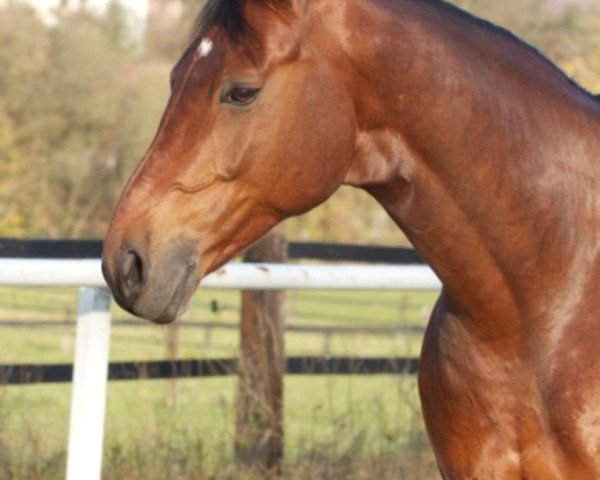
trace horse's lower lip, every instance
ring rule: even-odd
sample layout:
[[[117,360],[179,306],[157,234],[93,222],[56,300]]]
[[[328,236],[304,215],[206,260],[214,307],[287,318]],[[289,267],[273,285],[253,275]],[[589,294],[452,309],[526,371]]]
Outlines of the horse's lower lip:
[[[193,287],[193,283],[195,266],[188,266],[183,277],[175,291],[171,299],[163,311],[156,318],[152,319],[153,322],[159,324],[165,324],[173,322],[177,317],[181,310],[181,306]]]

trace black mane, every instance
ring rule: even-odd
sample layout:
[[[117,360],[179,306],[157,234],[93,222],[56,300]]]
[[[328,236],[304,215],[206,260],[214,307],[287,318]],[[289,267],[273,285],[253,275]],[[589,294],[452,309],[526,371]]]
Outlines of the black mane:
[[[495,24],[483,18],[474,15],[467,11],[460,8],[447,0],[428,0],[429,2],[441,7],[450,13],[460,17],[483,28],[501,35],[518,45],[527,49],[536,56],[544,61],[553,69],[567,80],[575,88],[586,95],[600,101],[600,95],[594,95],[584,87],[572,78],[561,68],[538,49],[520,38],[512,32],[501,26]]]
[[[192,38],[197,39],[204,35],[208,28],[217,27],[223,29],[228,38],[235,42],[252,37],[253,33],[252,29],[245,17],[244,9],[244,5],[247,0],[208,0],[198,16],[193,31]],[[263,4],[276,10],[284,10],[290,6],[289,0],[261,0]]]
[[[192,36],[195,40],[204,35],[207,29],[214,27],[219,27],[223,29],[229,38],[233,40],[239,40],[245,36],[249,30],[249,26],[244,16],[243,7],[243,0],[208,0],[196,20]]]
[[[244,15],[244,4],[246,0],[208,0],[198,16],[194,27],[192,36],[193,40],[197,40],[204,35],[207,29],[214,27],[222,28],[228,37],[235,42],[252,37],[253,32]],[[526,48],[544,60],[564,76],[574,86],[593,98],[600,101],[600,95],[594,95],[576,82],[554,63],[537,49],[519,38],[511,32],[484,19],[477,17],[445,0],[427,0],[430,2],[446,10],[450,13],[464,18],[477,25],[497,33]],[[262,0],[273,7],[289,6],[287,0]]]

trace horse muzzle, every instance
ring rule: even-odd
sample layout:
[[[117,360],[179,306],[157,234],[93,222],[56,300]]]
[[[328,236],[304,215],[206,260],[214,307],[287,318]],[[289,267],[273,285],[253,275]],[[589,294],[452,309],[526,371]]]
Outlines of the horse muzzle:
[[[123,308],[133,314],[160,324],[172,322],[182,313],[194,292],[199,279],[197,248],[193,247],[176,248],[162,254],[155,252],[151,256],[138,245],[124,244],[112,252],[105,247],[102,264],[103,275],[117,303]]]

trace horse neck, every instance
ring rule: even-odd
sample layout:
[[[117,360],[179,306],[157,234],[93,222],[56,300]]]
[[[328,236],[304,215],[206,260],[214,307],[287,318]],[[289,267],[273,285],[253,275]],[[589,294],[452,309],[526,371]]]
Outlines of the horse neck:
[[[354,35],[341,35],[353,69],[358,127],[357,155],[347,177],[347,183],[366,189],[379,201],[441,278],[453,310],[481,326],[485,334],[497,339],[511,332],[527,318],[546,318],[550,308],[559,313],[577,288],[583,289],[588,279],[583,275],[597,257],[599,208],[597,191],[600,178],[596,161],[600,151],[600,108],[546,60],[510,36],[477,23],[431,1],[363,2],[347,0],[346,27]]]

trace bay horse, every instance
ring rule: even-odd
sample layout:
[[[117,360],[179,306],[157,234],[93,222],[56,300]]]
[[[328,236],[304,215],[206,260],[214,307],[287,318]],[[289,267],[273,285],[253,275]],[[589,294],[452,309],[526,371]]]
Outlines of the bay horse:
[[[304,213],[326,200],[343,183],[364,189],[381,204],[443,281],[444,288],[432,314],[424,340],[419,380],[424,419],[444,479],[600,479],[600,101],[577,85],[545,57],[505,31],[439,0],[208,0],[192,41],[171,74],[172,93],[154,140],[127,185],[112,218],[103,253],[103,272],[119,305],[157,323],[171,322],[181,313],[202,278],[287,217]]]

